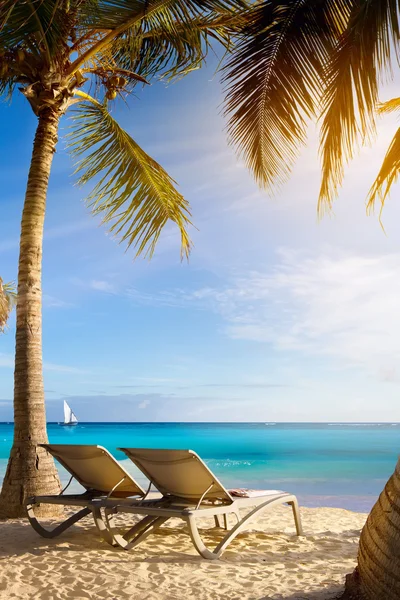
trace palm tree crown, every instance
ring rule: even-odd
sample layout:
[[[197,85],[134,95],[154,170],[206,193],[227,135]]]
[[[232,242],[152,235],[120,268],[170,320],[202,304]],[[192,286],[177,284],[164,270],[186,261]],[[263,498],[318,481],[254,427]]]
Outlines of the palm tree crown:
[[[242,154],[259,184],[272,192],[288,178],[300,148],[306,142],[309,120],[317,117],[321,123],[322,179],[319,200],[319,210],[331,206],[343,178],[344,167],[353,157],[359,146],[371,140],[375,133],[379,88],[383,76],[392,76],[392,66],[400,57],[399,1],[394,0],[263,0],[253,9],[237,46],[225,67],[226,103],[231,140]],[[393,140],[377,178],[371,188],[368,200],[371,208],[378,197],[384,203],[392,183],[396,180],[400,165],[400,129]],[[400,107],[400,98],[385,105],[382,109],[395,110]]]
[[[152,253],[161,231],[168,220],[175,222],[181,232],[182,252],[187,255],[191,246],[186,228],[190,222],[188,203],[175,188],[175,183],[156,161],[152,160],[114,120],[109,111],[109,101],[131,94],[137,83],[145,84],[155,75],[171,78],[186,73],[202,64],[213,41],[228,47],[233,33],[238,29],[240,17],[246,5],[245,0],[25,0],[5,0],[0,7],[0,95],[10,95],[18,88],[26,97],[37,116],[49,109],[61,116],[72,105],[72,129],[69,148],[77,163],[81,184],[94,179],[98,182],[88,200],[95,213],[100,213],[113,232],[129,245],[133,244],[138,252]]]

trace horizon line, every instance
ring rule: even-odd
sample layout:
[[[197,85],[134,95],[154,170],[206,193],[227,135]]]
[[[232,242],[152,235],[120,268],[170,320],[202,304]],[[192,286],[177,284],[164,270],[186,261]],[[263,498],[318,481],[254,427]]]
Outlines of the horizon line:
[[[308,424],[341,425],[400,425],[400,421],[388,420],[390,421],[345,421],[340,421],[257,421],[79,421],[77,425],[86,424],[166,424],[164,425],[173,424],[237,424],[263,424],[267,425]],[[46,425],[57,425],[64,426],[63,421],[47,421]],[[14,424],[13,420],[9,421],[0,421],[0,425],[9,425]]]

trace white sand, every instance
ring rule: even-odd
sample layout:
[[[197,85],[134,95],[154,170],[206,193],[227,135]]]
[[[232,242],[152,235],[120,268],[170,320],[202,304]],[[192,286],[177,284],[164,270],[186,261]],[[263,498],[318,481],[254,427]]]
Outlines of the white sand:
[[[206,561],[195,552],[188,536],[181,533],[182,521],[171,521],[137,548],[129,552],[112,548],[100,540],[94,527],[88,518],[59,537],[49,541],[38,536],[25,521],[0,522],[0,599],[65,600],[69,599],[146,600],[260,600],[274,599],[301,600],[320,600],[334,598],[343,588],[344,576],[354,569],[360,530],[366,520],[366,515],[333,508],[301,509],[306,537],[300,538],[295,537],[290,508],[280,507],[253,522],[251,531],[238,536],[219,561]],[[222,535],[221,531],[214,530],[204,538],[212,545],[216,544]]]

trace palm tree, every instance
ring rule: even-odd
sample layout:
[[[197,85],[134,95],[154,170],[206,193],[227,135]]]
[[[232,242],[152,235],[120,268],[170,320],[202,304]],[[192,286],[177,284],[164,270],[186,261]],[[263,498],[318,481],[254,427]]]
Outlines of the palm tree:
[[[7,324],[8,319],[11,312],[16,303],[16,294],[14,286],[12,283],[4,283],[0,276],[0,332],[3,332]]]
[[[231,141],[242,155],[260,185],[271,193],[288,178],[300,148],[306,142],[308,122],[315,117],[321,120],[322,179],[318,204],[319,211],[330,208],[343,178],[345,165],[354,155],[359,146],[374,138],[379,85],[383,75],[392,76],[392,62],[400,56],[399,0],[265,0],[255,5],[235,50],[225,67],[226,103]],[[400,461],[362,529],[356,572],[347,578],[348,593],[353,597],[375,600],[398,600],[400,593]],[[398,128],[368,197],[368,207],[372,209],[377,198],[384,205],[391,186],[398,176],[400,167],[400,130]],[[400,109],[399,97],[381,106],[381,112]]]
[[[131,94],[135,86],[158,74],[170,78],[183,75],[201,65],[211,46],[215,42],[228,49],[246,0],[3,0],[0,4],[0,96],[12,95],[17,89],[25,96],[38,120],[22,217],[18,279],[14,408],[14,440],[0,498],[0,515],[10,517],[23,516],[26,498],[32,495],[57,493],[60,485],[53,461],[39,445],[47,440],[42,370],[41,295],[42,240],[48,182],[57,140],[59,121],[68,110],[73,114],[68,147],[76,161],[81,185],[94,179],[96,184],[88,199],[92,212],[102,216],[103,221],[120,240],[136,248],[136,253],[151,256],[164,225],[170,220],[178,226],[181,236],[181,253],[186,256],[191,248],[187,228],[190,222],[188,203],[176,189],[173,180],[116,122],[109,110],[109,101]]]

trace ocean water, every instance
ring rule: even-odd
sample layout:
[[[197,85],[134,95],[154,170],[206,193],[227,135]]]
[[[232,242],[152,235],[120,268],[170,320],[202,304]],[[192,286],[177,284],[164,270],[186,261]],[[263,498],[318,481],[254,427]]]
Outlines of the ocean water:
[[[238,423],[81,423],[74,427],[65,427],[52,423],[47,426],[50,443],[99,444],[104,446],[133,473],[143,482],[143,477],[137,473],[123,454],[117,451],[118,446],[166,448],[189,448],[197,452],[227,487],[246,487],[262,489],[280,489],[297,494],[301,503],[307,506],[334,506],[360,511],[369,511],[395,466],[400,448],[400,423],[376,424]],[[8,454],[12,444],[13,424],[0,423],[0,481],[4,475]],[[62,480],[66,481],[69,476],[60,468]]]

